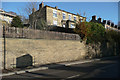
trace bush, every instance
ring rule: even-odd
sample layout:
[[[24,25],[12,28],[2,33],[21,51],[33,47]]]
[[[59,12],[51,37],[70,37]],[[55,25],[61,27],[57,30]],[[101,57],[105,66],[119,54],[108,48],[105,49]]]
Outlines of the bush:
[[[113,43],[112,42],[120,43],[120,32],[119,32],[112,30],[106,30],[105,38],[107,42]]]
[[[82,22],[78,24],[77,24],[75,29],[73,30],[77,33],[78,33],[83,41],[84,41],[85,39],[87,44],[92,43],[97,43],[102,41],[103,39],[101,38],[103,38],[105,33],[105,29],[103,25],[98,23],[90,22]]]

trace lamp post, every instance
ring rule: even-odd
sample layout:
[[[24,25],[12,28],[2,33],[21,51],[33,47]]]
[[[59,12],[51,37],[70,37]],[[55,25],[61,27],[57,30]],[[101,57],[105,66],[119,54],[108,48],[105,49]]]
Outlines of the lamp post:
[[[5,29],[5,25],[3,25],[3,32],[4,44],[4,69],[6,69],[6,38],[5,34],[6,30]]]
[[[5,70],[6,68],[6,24],[3,24],[3,32],[4,44],[4,66],[3,64]],[[5,20],[4,16],[6,16],[6,13],[3,17],[4,22]]]

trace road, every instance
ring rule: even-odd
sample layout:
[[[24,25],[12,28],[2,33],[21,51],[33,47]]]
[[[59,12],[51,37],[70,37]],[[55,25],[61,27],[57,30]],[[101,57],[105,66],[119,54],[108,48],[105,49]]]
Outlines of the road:
[[[112,59],[99,61],[90,62],[86,63],[73,65],[67,66],[54,67],[54,68],[52,67],[46,70],[42,70],[33,72],[27,72],[23,74],[14,74],[16,75],[7,76],[3,77],[3,80],[6,79],[4,80],[9,79],[17,79],[15,78],[19,79],[17,78],[24,80],[24,79],[28,79],[28,80],[32,78],[34,80],[38,78],[40,79],[44,78],[45,79],[54,79],[67,80],[75,78],[79,79],[80,78],[119,78],[119,63],[120,61],[117,57],[116,59]]]

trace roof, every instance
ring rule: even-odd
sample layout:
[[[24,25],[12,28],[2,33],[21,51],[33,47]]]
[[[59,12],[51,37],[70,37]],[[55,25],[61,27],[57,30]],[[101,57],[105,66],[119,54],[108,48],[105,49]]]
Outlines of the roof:
[[[0,14],[2,14],[10,16],[15,17],[16,15],[5,11],[0,9]]]
[[[65,12],[78,16],[78,15],[67,11],[59,9],[57,9],[54,7],[52,7],[47,5],[43,7],[48,7],[58,10]],[[84,16],[79,16],[82,17]],[[84,18],[86,18],[85,16]]]

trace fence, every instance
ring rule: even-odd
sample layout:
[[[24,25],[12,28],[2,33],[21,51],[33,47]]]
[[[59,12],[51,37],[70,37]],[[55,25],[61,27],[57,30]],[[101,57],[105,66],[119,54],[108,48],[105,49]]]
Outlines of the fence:
[[[48,39],[63,40],[80,40],[80,38],[78,34],[68,33],[59,32],[49,31],[38,30],[28,29],[20,28],[10,27],[6,27],[6,38],[20,38],[35,39]]]

